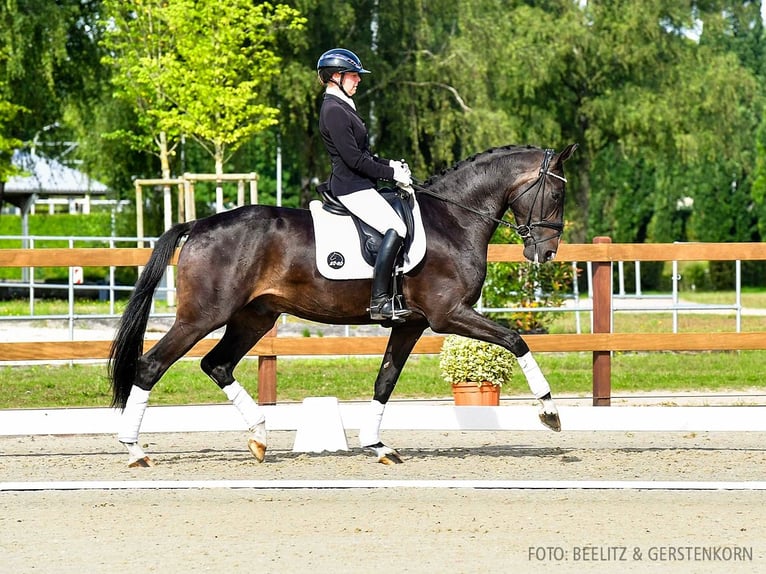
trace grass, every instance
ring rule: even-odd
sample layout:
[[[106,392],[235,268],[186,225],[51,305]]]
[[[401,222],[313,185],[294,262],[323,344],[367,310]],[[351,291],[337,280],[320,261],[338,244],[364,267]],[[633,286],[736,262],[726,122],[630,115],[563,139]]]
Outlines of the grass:
[[[626,392],[695,391],[707,393],[751,389],[762,385],[762,373],[766,350],[699,353],[615,353],[612,362],[612,392],[615,396]],[[0,408],[26,408],[108,406],[111,396],[104,365],[77,364],[69,366],[50,366],[0,367]],[[277,372],[279,401],[299,401],[308,396],[335,396],[342,400],[367,400],[371,397],[380,358],[345,357],[313,359],[279,359]],[[225,402],[224,394],[200,371],[198,360],[184,360],[175,364],[158,383],[152,394],[152,404],[200,404]],[[592,359],[590,353],[537,353],[538,362],[550,381],[555,396],[590,396],[592,391]],[[442,398],[451,396],[450,386],[441,379],[437,356],[415,355],[410,358],[394,393],[394,398]],[[257,397],[257,360],[247,359],[238,366],[237,379]],[[511,383],[503,386],[503,395],[530,396],[523,374],[516,369]]]
[[[612,362],[612,394],[624,392],[693,391],[705,392],[740,391],[761,386],[766,350],[700,353],[615,353]],[[104,364],[0,366],[0,408],[20,408],[108,406],[111,395]],[[279,401],[299,401],[308,396],[336,396],[342,400],[369,400],[380,361],[379,357],[343,357],[339,358],[279,359],[277,372]],[[199,360],[183,360],[171,367],[152,392],[152,404],[196,404],[224,402],[224,394],[199,370]],[[590,396],[592,381],[592,357],[590,353],[538,353],[537,358],[556,395]],[[440,377],[437,357],[416,355],[410,358],[394,393],[394,398],[441,398],[450,396],[450,388]],[[615,314],[615,332],[672,333],[672,313],[619,313]],[[679,332],[719,332],[735,330],[734,315],[695,314],[679,314]],[[247,359],[240,364],[236,373],[238,380],[257,397],[257,360]],[[713,304],[730,304],[734,302],[734,293],[698,293],[681,295],[685,301]],[[574,313],[557,313],[550,331],[556,333],[575,333]],[[530,395],[523,375],[516,369],[512,382],[504,387],[503,395]],[[742,298],[744,307],[766,309],[766,294],[763,290],[744,292]],[[766,332],[766,316],[743,316],[742,331]],[[24,315],[28,310],[28,302],[1,302],[0,315]],[[67,302],[42,301],[37,312],[41,314],[67,313]],[[105,313],[106,303],[77,301],[76,313]],[[588,331],[590,318],[587,312],[581,318],[583,330]]]

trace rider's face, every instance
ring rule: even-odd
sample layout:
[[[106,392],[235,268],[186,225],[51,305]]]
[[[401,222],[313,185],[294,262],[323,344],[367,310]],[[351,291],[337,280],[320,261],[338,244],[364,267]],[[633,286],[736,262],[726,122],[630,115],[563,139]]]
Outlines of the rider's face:
[[[344,90],[350,96],[354,95],[361,80],[361,78],[359,74],[355,72],[347,72],[343,74],[339,74],[340,78],[339,79]]]

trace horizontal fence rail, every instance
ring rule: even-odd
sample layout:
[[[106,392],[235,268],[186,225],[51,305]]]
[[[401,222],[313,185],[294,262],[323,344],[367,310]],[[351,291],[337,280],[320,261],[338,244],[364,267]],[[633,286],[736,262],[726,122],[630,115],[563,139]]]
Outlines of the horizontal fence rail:
[[[626,244],[603,243],[599,244],[562,244],[557,252],[556,261],[562,262],[674,261],[709,261],[766,260],[766,243],[733,243]],[[36,267],[75,266],[89,267],[106,266],[142,266],[147,262],[152,252],[151,248],[43,248],[39,249],[0,249],[0,267]],[[487,262],[525,262],[522,245],[490,244],[487,254]]]
[[[561,244],[555,261],[572,262],[591,262],[593,266],[593,333],[530,335],[524,337],[533,352],[593,352],[593,405],[609,405],[611,390],[610,356],[612,351],[677,351],[766,350],[766,334],[759,332],[690,333],[611,333],[612,291],[611,263],[623,261],[726,261],[766,260],[766,244],[756,243],[613,244],[606,238],[596,238],[593,244]],[[335,337],[317,338],[268,336],[258,342],[247,355],[260,357],[259,401],[264,404],[276,403],[276,356],[343,355],[381,355],[385,349],[387,337]],[[0,267],[60,267],[141,266],[146,264],[152,252],[149,248],[48,248],[44,249],[0,249]],[[0,342],[0,361],[106,359],[109,354],[111,341]],[[521,245],[489,245],[487,255],[487,262],[524,262]],[[426,336],[420,340],[413,351],[417,354],[438,354],[441,348],[443,336]],[[217,339],[207,338],[196,345],[186,356],[202,357],[217,343]],[[146,340],[145,348],[150,348],[156,341]]]
[[[532,352],[642,351],[711,351],[734,350],[766,350],[766,334],[759,332],[733,333],[716,333],[714,337],[707,333],[655,333],[645,334],[611,333],[523,335]],[[388,337],[365,336],[347,337],[265,337],[248,352],[248,356],[294,356],[383,355]],[[38,361],[107,359],[112,341],[57,341],[53,342],[0,342],[0,361]],[[439,335],[422,337],[413,350],[413,354],[436,354],[440,352],[444,337]],[[186,357],[202,357],[213,348],[219,339],[204,339],[198,343],[187,353]],[[147,340],[144,349],[149,350],[157,341]]]

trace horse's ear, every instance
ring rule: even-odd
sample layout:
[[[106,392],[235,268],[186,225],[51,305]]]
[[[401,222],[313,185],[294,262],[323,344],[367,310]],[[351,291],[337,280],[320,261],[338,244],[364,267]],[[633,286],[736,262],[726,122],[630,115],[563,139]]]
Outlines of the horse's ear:
[[[559,154],[558,158],[557,163],[561,165],[567,160],[568,160],[573,153],[578,147],[577,142],[568,146]]]

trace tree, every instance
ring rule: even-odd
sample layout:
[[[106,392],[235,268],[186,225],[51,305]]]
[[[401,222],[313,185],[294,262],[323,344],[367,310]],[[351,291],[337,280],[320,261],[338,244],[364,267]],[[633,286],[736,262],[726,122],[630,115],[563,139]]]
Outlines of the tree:
[[[167,0],[104,0],[103,45],[106,51],[103,61],[112,68],[111,81],[115,88],[114,97],[127,103],[135,114],[135,125],[128,129],[117,129],[105,134],[107,138],[124,140],[134,149],[152,153],[159,158],[162,177],[167,180],[171,177],[170,156],[174,151],[179,133],[174,127],[161,124],[162,115],[167,113],[173,108],[161,79],[165,73],[166,61],[175,49],[173,36],[165,13],[169,4]]]
[[[215,174],[221,175],[227,157],[254,135],[276,123],[277,110],[265,101],[263,91],[269,80],[279,72],[280,59],[273,49],[280,34],[292,34],[301,29],[304,21],[296,11],[284,5],[255,4],[248,0],[230,0],[214,3],[202,3],[189,0],[136,2],[107,1],[112,17],[107,35],[110,52],[109,60],[114,66],[117,95],[131,101],[141,130],[131,135],[138,146],[145,145],[149,134],[158,147],[164,177],[169,177],[169,140],[183,133],[193,138],[214,158]]]
[[[0,4],[0,26],[3,30],[0,40],[0,83],[5,91],[5,99],[29,112],[16,116],[9,128],[10,135],[24,142],[32,141],[46,126],[59,125],[55,139],[67,139],[69,126],[63,121],[68,107],[87,102],[97,89],[101,78],[95,23],[98,17],[99,0],[60,0],[56,2],[42,2],[38,0],[17,0]]]
[[[10,131],[9,126],[22,108],[2,99],[2,95],[0,95],[0,193],[2,191],[2,186],[9,176],[13,175],[18,171],[11,162],[13,151],[21,145],[21,141],[8,135]],[[2,206],[2,194],[0,194],[0,209]]]
[[[160,122],[192,137],[214,158],[216,176],[223,173],[223,165],[228,156],[254,135],[277,123],[278,110],[267,102],[264,96],[271,79],[279,73],[281,60],[274,49],[279,34],[289,34],[300,31],[305,21],[296,10],[281,4],[273,6],[267,3],[254,4],[249,0],[228,0],[214,4],[198,3],[191,0],[179,0],[170,4],[166,10],[168,24],[174,37],[174,50],[165,61],[166,66],[159,79],[173,106],[161,116]]]

